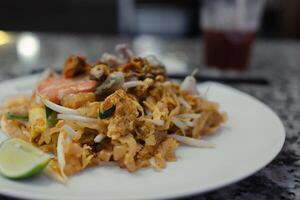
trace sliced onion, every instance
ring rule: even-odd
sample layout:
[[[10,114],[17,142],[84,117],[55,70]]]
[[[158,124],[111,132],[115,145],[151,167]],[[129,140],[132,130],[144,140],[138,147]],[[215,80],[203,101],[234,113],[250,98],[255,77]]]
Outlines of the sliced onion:
[[[145,57],[145,58],[151,66],[163,66],[162,62],[154,55],[149,55]]]
[[[180,87],[181,87],[181,90],[185,91],[192,95],[198,95],[199,93],[197,88],[197,84],[196,79],[192,76],[187,76],[182,83]]]
[[[62,128],[68,133],[68,138],[72,140],[72,139],[76,134],[75,130],[71,127],[69,125],[65,124],[65,126],[64,124]]]
[[[201,148],[214,148],[215,146],[215,144],[202,140],[192,138],[184,136],[177,135],[175,134],[171,134],[173,135],[168,135],[174,138],[178,141],[184,144]]]
[[[130,88],[142,85],[144,85],[143,81],[127,81],[129,82],[125,82],[122,87],[124,88],[128,88],[126,89]]]
[[[3,133],[4,136],[8,136],[7,132],[6,134],[7,130],[6,132],[7,123],[5,115],[2,115],[0,125],[1,128],[0,133]],[[4,132],[2,132],[3,129]]]
[[[104,73],[104,71],[101,67],[101,65],[98,65],[94,66],[92,69],[91,67],[90,74],[93,78],[93,79],[100,80],[100,79]]]
[[[1,131],[0,132],[0,144],[4,141],[9,138],[8,136]]]
[[[114,72],[109,75],[110,76],[114,79],[120,79],[124,80],[124,76],[125,76],[123,72]]]
[[[51,159],[55,159],[55,154],[53,153],[48,153],[48,155],[49,155]]]
[[[108,60],[112,60],[116,62],[118,62],[117,57],[115,55],[107,53],[103,53],[100,60],[103,62],[107,61]]]
[[[59,119],[65,120],[76,121],[86,123],[97,123],[97,119],[83,116],[68,114],[58,114],[57,117]]]
[[[210,86],[208,86],[205,91],[203,95],[200,96],[204,99],[207,99],[208,93],[210,89]]]
[[[41,97],[39,95],[35,95],[35,99],[34,99],[37,104],[41,104],[42,102],[41,101]],[[37,92],[36,91],[36,93],[37,93]]]
[[[105,63],[109,65],[110,66],[115,66],[121,64],[122,62],[119,58],[114,55],[106,53],[105,53],[103,54],[102,55],[100,61],[103,63]]]
[[[123,59],[128,60],[130,60],[133,56],[134,58],[134,55],[132,51],[128,48],[126,44],[120,44],[116,45],[116,48],[115,48],[117,52],[120,52],[123,58]]]
[[[128,80],[131,81],[138,81],[138,78],[136,77],[132,77]]]
[[[59,113],[68,114],[73,114],[75,115],[80,113],[77,110],[68,108],[66,107],[61,106],[50,101],[40,96],[40,100],[49,108]]]
[[[183,122],[179,119],[177,117],[173,116],[171,119],[171,120],[175,125],[181,129],[185,130],[188,129],[188,126]]]
[[[177,115],[176,116],[176,117],[181,118],[187,118],[194,119],[202,117],[201,116],[201,114],[193,113],[185,113]]]
[[[96,143],[100,143],[105,137],[106,136],[102,134],[98,134],[94,139],[95,144]]]
[[[178,99],[181,105],[182,105],[188,109],[191,109],[191,106],[183,97],[179,96]]]
[[[146,115],[152,115],[152,112],[147,108],[145,108],[145,111]]]
[[[5,116],[2,116],[1,121],[1,129],[3,130],[0,130],[0,144],[7,139],[11,137],[6,133],[4,132],[9,132],[5,130],[7,126],[6,121],[4,117]]]
[[[194,127],[195,125],[195,121],[194,120],[192,121],[186,121],[185,124],[190,127]]]
[[[159,126],[163,126],[165,122],[164,120],[158,119],[153,119],[151,120],[155,125]]]
[[[163,126],[165,122],[164,120],[158,119],[145,119],[145,120],[150,122],[158,126]]]
[[[163,169],[159,168],[159,167],[156,163],[154,156],[153,158],[152,156],[149,160],[150,165],[157,171],[161,171]]]
[[[63,178],[67,179],[67,177],[64,172],[65,162],[64,146],[65,140],[62,130],[61,130],[58,137],[57,146],[57,158],[60,171]]]
[[[50,164],[43,172],[46,176],[60,183],[65,184],[67,183],[67,179],[51,168]]]

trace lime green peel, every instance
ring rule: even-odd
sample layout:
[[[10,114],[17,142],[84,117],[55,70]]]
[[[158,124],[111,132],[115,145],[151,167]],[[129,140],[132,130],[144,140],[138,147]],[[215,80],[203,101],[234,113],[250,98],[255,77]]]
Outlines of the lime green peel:
[[[0,173],[4,176],[8,178],[15,179],[22,179],[30,177],[39,173],[48,165],[51,159],[50,155],[45,153],[31,144],[17,138],[13,138],[4,141],[0,147]]]

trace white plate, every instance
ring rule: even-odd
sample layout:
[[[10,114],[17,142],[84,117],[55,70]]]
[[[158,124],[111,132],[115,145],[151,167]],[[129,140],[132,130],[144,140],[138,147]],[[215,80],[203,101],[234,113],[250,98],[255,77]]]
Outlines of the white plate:
[[[199,90],[204,91],[210,86],[208,97],[209,99],[219,102],[222,110],[228,112],[229,120],[216,135],[206,138],[216,144],[216,149],[200,149],[184,146],[180,146],[177,151],[178,161],[167,163],[167,168],[161,172],[156,172],[151,169],[147,169],[141,170],[135,173],[130,173],[117,167],[100,167],[88,170],[70,178],[68,185],[64,186],[41,176],[29,180],[19,181],[10,180],[0,177],[0,193],[21,198],[38,199],[153,199],[171,198],[185,196],[205,192],[222,187],[241,180],[258,171],[270,162],[279,152],[283,145],[285,137],[285,132],[281,122],[274,112],[265,105],[254,98],[246,94],[226,86],[220,84],[209,82],[201,85]],[[10,96],[22,93],[30,93],[37,79],[37,76],[31,76],[0,83],[0,101]]]

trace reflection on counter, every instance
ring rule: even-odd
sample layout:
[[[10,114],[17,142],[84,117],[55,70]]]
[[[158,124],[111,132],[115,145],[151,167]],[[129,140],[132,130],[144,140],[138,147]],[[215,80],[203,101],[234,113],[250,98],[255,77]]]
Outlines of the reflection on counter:
[[[39,54],[40,48],[40,42],[38,38],[34,34],[30,33],[23,33],[18,37],[16,45],[17,51],[18,56],[22,59],[31,59]]]
[[[0,31],[0,46],[3,45],[4,45],[10,42],[10,37],[8,33],[4,31]]]

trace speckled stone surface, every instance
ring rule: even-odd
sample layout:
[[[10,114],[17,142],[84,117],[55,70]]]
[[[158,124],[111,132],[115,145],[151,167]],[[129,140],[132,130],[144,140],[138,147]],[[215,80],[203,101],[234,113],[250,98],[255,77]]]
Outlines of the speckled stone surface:
[[[285,199],[300,199],[300,122],[300,42],[294,41],[278,41],[258,40],[253,49],[251,62],[249,70],[243,73],[225,72],[205,68],[203,64],[201,40],[197,39],[192,39],[158,38],[147,36],[141,36],[133,38],[110,37],[106,37],[94,35],[65,35],[16,33],[10,35],[11,41],[10,43],[0,46],[0,82],[9,79],[41,71],[44,67],[52,67],[59,69],[62,67],[64,60],[69,54],[79,54],[87,56],[90,61],[94,61],[105,51],[113,52],[115,44],[122,42],[126,42],[132,46],[135,52],[142,54],[154,53],[159,54],[161,59],[169,66],[168,70],[174,72],[189,72],[196,67],[200,68],[200,73],[209,75],[248,76],[258,76],[267,78],[270,82],[269,86],[252,85],[242,84],[233,84],[230,85],[254,96],[272,108],[279,116],[283,122],[286,130],[287,136],[285,144],[280,154],[268,165],[263,169],[250,177],[244,180],[229,186],[201,195],[185,198],[196,200],[215,200],[219,199],[242,200],[261,200],[270,199],[274,200]],[[28,45],[35,43],[36,51],[30,52],[26,47],[26,40]],[[0,199],[13,199],[11,198],[0,196]]]

